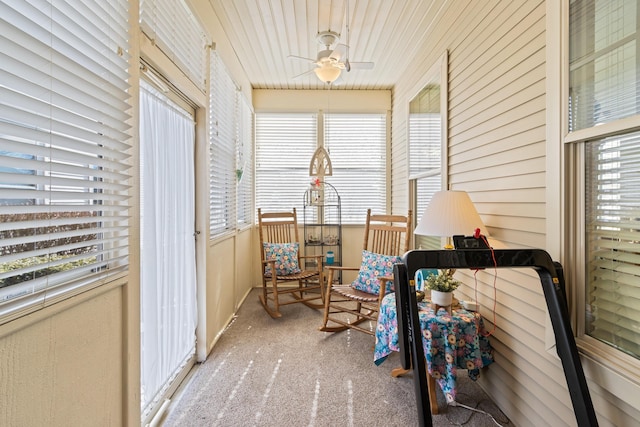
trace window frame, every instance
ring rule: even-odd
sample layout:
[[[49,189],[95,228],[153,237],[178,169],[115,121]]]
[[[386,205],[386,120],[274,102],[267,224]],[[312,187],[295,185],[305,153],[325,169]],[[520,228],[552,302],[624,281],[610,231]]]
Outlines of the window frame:
[[[608,379],[606,383],[598,381],[599,385],[623,401],[629,401],[624,392],[630,381],[637,384],[640,380],[640,360],[585,334],[585,316],[587,287],[586,232],[586,206],[585,145],[588,141],[629,133],[640,130],[640,114],[569,132],[569,1],[547,3],[548,40],[547,47],[547,74],[549,99],[547,105],[547,139],[549,146],[547,154],[547,182],[561,182],[560,186],[547,187],[547,242],[547,249],[554,259],[560,259],[565,271],[568,304],[579,350],[590,357],[582,359],[586,370],[603,370]],[[546,338],[547,350],[554,353],[552,329],[547,318]]]

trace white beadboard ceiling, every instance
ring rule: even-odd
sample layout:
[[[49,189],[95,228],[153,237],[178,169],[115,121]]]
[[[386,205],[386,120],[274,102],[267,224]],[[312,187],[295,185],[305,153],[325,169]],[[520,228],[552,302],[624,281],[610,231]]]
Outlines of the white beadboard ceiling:
[[[339,43],[346,44],[346,6],[349,5],[349,62],[374,62],[373,69],[353,69],[349,72],[342,71],[340,81],[333,89],[390,89],[398,82],[420,46],[424,46],[425,38],[432,21],[438,17],[439,11],[445,1],[441,0],[209,0],[254,89],[326,89],[327,84],[320,82],[313,72],[301,77],[293,78],[313,68],[315,64],[299,59],[288,58],[292,55],[315,59],[318,52],[324,48],[316,39],[317,33],[329,30],[341,34]]]

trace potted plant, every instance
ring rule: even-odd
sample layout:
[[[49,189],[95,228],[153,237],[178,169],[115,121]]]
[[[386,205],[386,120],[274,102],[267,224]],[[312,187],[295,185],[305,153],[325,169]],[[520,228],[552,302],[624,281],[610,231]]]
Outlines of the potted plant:
[[[461,282],[453,278],[452,272],[444,270],[446,271],[441,271],[437,274],[433,274],[428,277],[425,282],[425,288],[431,290],[431,301],[436,304],[442,306],[447,306],[452,304],[452,294],[454,290],[458,288]]]

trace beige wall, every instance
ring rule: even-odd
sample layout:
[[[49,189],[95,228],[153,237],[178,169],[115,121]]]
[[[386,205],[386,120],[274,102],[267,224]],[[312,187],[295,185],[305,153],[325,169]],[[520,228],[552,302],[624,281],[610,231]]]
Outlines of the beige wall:
[[[123,396],[123,382],[125,370],[125,345],[123,339],[123,282],[119,281],[85,293],[0,326],[0,393],[4,396],[0,400],[0,420],[4,426],[69,426],[73,425],[92,426],[121,425],[125,411]]]
[[[256,112],[315,112],[322,110],[331,113],[349,112],[368,113],[385,113],[391,109],[391,90],[336,90],[329,92],[322,90],[270,90],[258,89],[253,91],[253,105]]]

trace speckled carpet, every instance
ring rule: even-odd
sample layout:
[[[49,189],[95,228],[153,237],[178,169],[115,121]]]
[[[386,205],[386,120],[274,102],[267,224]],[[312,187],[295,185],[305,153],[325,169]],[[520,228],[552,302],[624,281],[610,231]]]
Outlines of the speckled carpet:
[[[253,290],[242,305],[235,318],[222,335],[206,361],[196,366],[174,397],[161,425],[165,427],[182,426],[413,426],[418,423],[412,373],[398,379],[390,376],[391,369],[400,365],[398,355],[394,354],[378,367],[373,362],[374,337],[355,331],[328,333],[318,331],[322,318],[322,312],[297,304],[282,307],[283,318],[273,320],[263,309],[258,300],[258,290]],[[462,404],[490,414],[472,411],[461,406],[447,406],[444,396],[438,391],[439,414],[433,416],[433,426],[463,425],[472,427],[491,426],[513,426],[475,382],[463,374],[459,379],[457,399]]]

